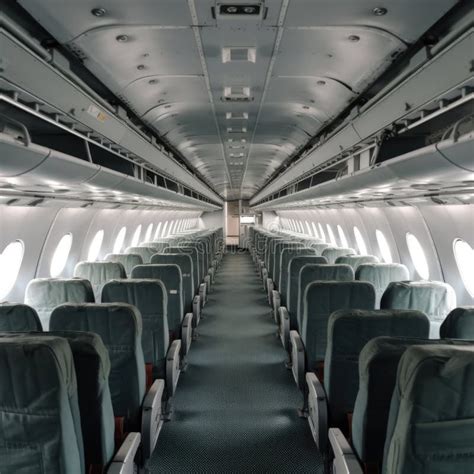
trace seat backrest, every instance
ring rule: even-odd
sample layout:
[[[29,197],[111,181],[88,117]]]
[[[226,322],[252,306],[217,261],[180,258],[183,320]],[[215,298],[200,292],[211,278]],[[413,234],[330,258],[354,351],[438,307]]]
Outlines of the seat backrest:
[[[115,417],[124,417],[126,428],[130,430],[138,430],[140,425],[140,412],[145,392],[145,365],[142,347],[142,321],[140,313],[133,305],[122,304],[67,304],[56,307],[51,316],[51,329],[55,331],[87,331],[99,335],[108,351],[111,366],[109,378],[109,384]]]
[[[126,278],[126,273],[122,264],[114,262],[91,262],[83,261],[85,262],[80,262],[75,266],[74,273],[74,277],[88,280],[91,284],[96,302],[100,302],[101,294],[103,286],[106,282],[115,279],[121,279]]]
[[[288,250],[299,249],[303,249],[305,248],[303,244],[296,242],[292,242],[288,243],[278,242],[275,247],[275,252],[273,264],[273,271],[272,278],[276,288],[281,291],[280,282],[282,270],[282,257],[284,253]]]
[[[473,472],[474,446],[474,345],[457,345],[446,345],[442,344],[409,347],[402,356],[398,366],[397,377],[391,403],[384,453],[384,473],[409,473],[414,474],[455,472],[469,474]]]
[[[278,236],[274,236],[270,237],[267,241],[267,246],[265,250],[265,266],[269,272],[270,268],[271,262],[273,258],[275,250],[275,244],[278,242],[287,241],[287,238],[280,235]],[[270,272],[269,275],[270,277]]]
[[[315,241],[310,244],[310,247],[316,251],[317,255],[321,256],[323,251],[330,246],[328,244],[316,241]]]
[[[169,333],[167,317],[167,292],[164,284],[160,280],[139,279],[119,280],[109,282],[103,287],[102,302],[107,303],[127,303],[136,307],[141,314],[143,327],[142,336],[142,345],[145,363],[152,364],[154,379],[164,378],[166,362],[166,356],[169,346]]]
[[[335,263],[341,264],[345,264],[349,265],[356,271],[359,265],[370,263],[379,263],[379,258],[373,255],[343,255],[336,259]]]
[[[286,300],[287,296],[289,276],[290,272],[290,263],[293,258],[301,256],[316,256],[316,251],[310,248],[306,247],[296,247],[292,248],[284,248],[281,253],[280,262],[280,276],[278,284],[282,305],[286,305],[287,304]]]
[[[135,247],[130,247],[126,248],[125,253],[128,254],[136,254],[141,256],[144,265],[150,263],[152,255],[154,255],[158,251],[154,248],[156,247],[151,247],[133,246]]]
[[[5,331],[16,331],[20,332],[33,331],[41,331],[42,329],[41,323],[37,313],[32,307],[23,304],[15,303],[0,303],[0,332]]]
[[[347,432],[347,414],[352,413],[359,386],[359,378],[358,363],[360,352],[368,341],[379,336],[428,338],[430,326],[427,316],[421,312],[413,310],[359,310],[346,309],[333,312],[329,317],[327,334],[327,345],[325,358],[324,385],[329,403],[331,426],[339,427]]]
[[[319,362],[324,361],[327,342],[327,328],[329,317],[334,311],[341,309],[354,309],[373,310],[375,303],[375,291],[372,284],[367,282],[349,281],[316,281],[308,285],[305,290],[303,308],[303,316],[300,328],[300,334],[305,347],[308,364],[308,370],[312,371],[316,369]]]
[[[163,250],[163,254],[178,254],[187,255],[191,258],[192,264],[192,268],[193,282],[194,286],[193,295],[197,291],[201,282],[200,276],[199,265],[199,261],[198,250],[193,247],[169,247]]]
[[[0,459],[1,471],[7,473],[27,473],[70,474],[85,473],[84,453],[81,428],[76,377],[72,352],[66,339],[51,336],[29,337],[12,335],[0,338]]]
[[[26,289],[25,296],[25,303],[36,310],[41,322],[42,327],[45,331],[49,330],[49,321],[51,313],[55,307],[65,303],[83,303],[94,302],[94,296],[91,284],[88,280],[76,278],[71,279],[53,278],[38,278],[30,281]]]
[[[298,283],[298,297],[296,311],[298,328],[301,328],[303,313],[303,301],[306,289],[309,284],[316,281],[350,281],[354,280],[354,271],[349,265],[335,264],[315,264],[311,263],[303,266],[300,271]]]
[[[184,312],[192,312],[192,302],[194,294],[194,286],[192,266],[192,259],[190,255],[182,254],[168,254],[160,253],[153,256],[151,262],[152,265],[159,265],[174,264],[178,265],[181,270],[183,285],[183,296]]]
[[[154,248],[156,253],[162,252],[164,248],[170,246],[170,241],[146,241],[139,244],[139,247],[147,247]]]
[[[179,339],[181,331],[181,324],[184,317],[183,302],[182,275],[180,267],[176,264],[151,264],[147,265],[141,265],[133,268],[131,277],[134,279],[152,279],[161,281],[165,286],[167,294],[167,311],[168,327],[171,340]]]
[[[438,338],[441,324],[449,313],[456,305],[456,296],[453,288],[447,283],[435,281],[402,281],[390,283],[383,295],[381,301],[381,309],[415,309],[424,312],[430,320],[431,327],[430,334],[430,338]]]
[[[284,248],[298,246],[303,246],[297,242],[289,240],[278,240],[273,243],[273,251],[269,259],[268,276],[277,284],[278,280],[276,274],[278,268],[279,272],[281,251]]]
[[[375,264],[367,263],[365,264],[360,264],[357,269],[355,275],[356,280],[363,281],[368,281],[372,283],[376,290],[376,307],[379,308],[381,299],[383,294],[391,282],[408,280],[409,276],[408,268],[404,265],[396,263],[377,263]]]
[[[204,244],[202,242],[192,241],[186,240],[179,243],[178,248],[184,249],[184,251],[189,251],[189,249],[192,249],[193,253],[196,253],[198,264],[197,266],[198,270],[198,278],[197,280],[199,283],[203,281],[207,270],[207,257]]]
[[[287,308],[290,316],[290,324],[292,329],[296,329],[297,325],[296,321],[298,304],[300,271],[306,264],[327,264],[327,261],[324,257],[315,255],[304,255],[300,256],[297,256],[291,259],[288,267],[289,271],[286,295]]]
[[[377,337],[370,340],[363,348],[359,356],[359,389],[355,401],[352,419],[352,442],[359,459],[364,463],[381,465],[383,458],[383,454],[391,399],[395,383],[398,364],[401,357],[407,348],[415,344],[419,345],[432,343],[429,339],[389,337]]]
[[[442,338],[465,339],[474,340],[474,306],[468,307],[459,307],[452,310],[448,315],[441,325],[440,330],[440,335]],[[1,305],[0,310],[1,312]]]
[[[348,255],[355,255],[355,250],[350,248],[340,247],[326,247],[321,253],[321,255],[327,259],[328,263],[335,263],[338,258],[341,257]]]
[[[55,331],[48,333],[43,333],[67,339],[72,350],[77,381],[79,405],[86,466],[97,465],[106,466],[112,459],[115,450],[114,435],[114,414],[109,386],[110,362],[108,352],[100,336],[92,332],[66,331]]]
[[[143,264],[143,260],[141,256],[137,254],[107,254],[104,260],[108,262],[113,262],[122,264],[125,270],[127,277],[130,277],[131,271],[135,266]]]

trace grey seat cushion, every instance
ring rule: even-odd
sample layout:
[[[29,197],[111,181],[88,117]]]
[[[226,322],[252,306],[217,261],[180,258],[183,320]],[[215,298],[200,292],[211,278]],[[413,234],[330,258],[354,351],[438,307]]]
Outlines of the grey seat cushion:
[[[471,474],[473,470],[474,448],[474,346],[471,344],[462,346],[458,343],[454,345],[437,345],[415,346],[408,348],[402,356],[398,366],[397,378],[391,404],[386,438],[383,473],[452,473]]]
[[[194,283],[192,267],[192,259],[190,255],[182,254],[169,254],[159,253],[152,256],[151,264],[177,264],[181,270],[183,285],[183,294],[184,312],[192,312],[192,305],[194,293]]]
[[[317,368],[317,363],[324,360],[327,342],[327,326],[330,315],[335,311],[341,309],[363,309],[370,310],[374,309],[375,299],[375,291],[371,283],[354,281],[317,281],[308,285],[305,290],[303,308],[303,316],[300,330],[300,334],[305,347],[309,371]]]
[[[16,331],[20,332],[25,331],[41,331],[42,329],[41,323],[37,313],[32,307],[23,304],[15,303],[0,303],[0,332],[5,331]]]
[[[303,266],[300,271],[298,287],[298,297],[296,313],[297,315],[297,327],[301,329],[303,314],[303,308],[305,291],[308,285],[316,281],[350,281],[354,280],[354,271],[349,265],[335,264],[314,264],[310,263]]]
[[[324,243],[314,241],[316,242],[311,243],[310,246],[312,249],[316,251],[317,255],[321,256],[323,251],[330,246],[329,245],[329,244]]]
[[[110,361],[110,367],[109,384],[114,414],[118,417],[124,417],[127,429],[136,430],[140,427],[140,412],[145,392],[145,365],[142,347],[142,322],[140,312],[132,305],[120,303],[121,304],[66,304],[55,309],[51,317],[51,329],[55,331],[85,331],[92,332],[100,336],[107,350]]]
[[[165,286],[167,294],[167,311],[168,327],[171,340],[180,339],[181,325],[184,316],[183,305],[182,274],[179,266],[175,264],[150,264],[148,265],[142,265],[138,266],[133,269],[131,277],[135,279],[152,279],[161,281]]]
[[[336,259],[339,257],[349,255],[353,255],[356,253],[354,249],[350,248],[331,247],[327,247],[322,251],[321,255],[325,257],[328,261],[328,263],[332,264],[335,263]]]
[[[200,261],[197,248],[191,247],[169,247],[163,250],[163,254],[178,254],[187,255],[191,257],[192,263],[192,268],[194,288],[194,293],[196,293],[202,280],[200,278]]]
[[[96,303],[100,301],[102,289],[105,283],[109,280],[126,278],[126,274],[125,269],[121,263],[113,262],[88,262],[80,262],[75,266],[74,273],[74,277],[87,280],[91,283]]]
[[[137,265],[143,264],[143,260],[141,256],[137,254],[107,254],[104,261],[108,261],[122,264],[125,270],[127,277],[129,277],[133,268]]]
[[[2,472],[9,473],[35,474],[39,473],[58,474],[70,474],[85,473],[84,453],[81,429],[76,377],[72,352],[66,339],[51,336],[29,337],[11,335],[13,336],[0,338],[0,414],[1,420],[0,441],[0,464]]]
[[[359,386],[359,372],[358,368],[359,354],[367,342],[376,337],[382,336],[428,338],[430,326],[427,316],[418,311],[410,310],[372,310],[368,311],[345,309],[336,311],[330,315],[328,323],[328,339],[325,359],[324,384],[329,403],[331,426],[337,426],[346,431],[347,425],[347,414],[352,413]]]
[[[456,296],[453,288],[447,283],[435,281],[404,281],[402,282],[391,282],[383,295],[381,301],[381,309],[415,309],[424,312],[430,320],[431,325],[430,338],[439,338],[439,329],[442,323],[448,314],[456,305]]]
[[[153,365],[153,378],[165,378],[166,355],[169,347],[169,333],[167,317],[167,293],[164,284],[158,280],[136,279],[129,280],[118,280],[109,282],[103,287],[102,299],[103,303],[127,303],[136,307],[141,314],[143,327],[142,338],[142,345],[145,362]]]
[[[148,247],[136,246],[134,247],[130,247],[126,248],[125,253],[128,254],[136,254],[141,256],[144,265],[150,263],[152,257],[158,251],[153,247]]]
[[[365,263],[358,266],[355,276],[356,280],[372,282],[376,290],[376,307],[379,308],[381,299],[383,294],[391,282],[408,280],[409,276],[408,268],[404,265],[395,263],[391,264],[381,263],[373,264]]]
[[[281,254],[280,271],[280,276],[278,284],[280,295],[282,305],[286,305],[287,292],[288,288],[288,283],[290,272],[290,265],[291,261],[294,257],[301,256],[316,256],[316,251],[310,248],[306,247],[297,247],[293,248],[287,248],[283,249]]]
[[[270,266],[268,270],[268,274],[275,284],[275,288],[278,288],[279,275],[280,271],[281,257],[281,253],[283,249],[287,248],[304,247],[300,243],[289,241],[277,241],[274,245],[273,253],[270,259]]]
[[[340,264],[345,264],[349,265],[356,271],[359,266],[363,264],[372,263],[379,263],[378,257],[371,255],[345,255],[337,258],[335,263]]]
[[[43,329],[47,331],[49,328],[49,321],[51,313],[55,307],[65,303],[83,303],[94,302],[94,296],[91,284],[88,280],[76,278],[71,279],[53,278],[40,278],[31,280],[26,288],[25,297],[25,303],[36,310],[40,319]]]
[[[303,267],[308,264],[327,264],[327,260],[323,256],[309,255],[302,256],[297,256],[292,259],[289,264],[289,273],[286,297],[287,307],[290,318],[290,328],[295,330],[298,326],[297,321],[297,315],[299,291],[299,284],[300,272]]]
[[[451,311],[440,327],[440,336],[444,338],[465,339],[474,340],[474,306],[468,307],[458,307]]]

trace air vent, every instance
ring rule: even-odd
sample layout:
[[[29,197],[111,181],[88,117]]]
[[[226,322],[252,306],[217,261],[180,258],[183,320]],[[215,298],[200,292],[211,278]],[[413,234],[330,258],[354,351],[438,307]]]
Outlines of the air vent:
[[[263,5],[263,2],[257,2],[253,3],[244,4],[222,3],[217,3],[215,9],[213,9],[218,19],[225,20],[240,20],[244,19],[247,20],[252,19],[257,20],[261,20],[266,13],[266,9]]]
[[[247,128],[245,127],[237,127],[239,128],[233,127],[228,127],[227,130],[228,133],[245,133],[247,132]]]
[[[224,47],[222,50],[222,63],[235,62],[249,62],[256,63],[256,47]]]
[[[245,86],[233,86],[231,87],[224,87],[224,93],[223,100],[228,101],[232,101],[243,102],[251,100],[250,93],[250,88]]]

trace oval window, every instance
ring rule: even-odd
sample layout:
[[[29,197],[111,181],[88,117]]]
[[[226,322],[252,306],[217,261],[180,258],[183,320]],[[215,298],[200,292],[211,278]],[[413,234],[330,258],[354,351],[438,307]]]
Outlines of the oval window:
[[[146,231],[144,241],[148,241],[147,242],[151,240],[151,237],[153,229],[153,224],[149,224],[149,225]]]
[[[132,247],[136,247],[138,244],[139,243],[142,226],[143,225],[138,225],[138,226],[133,235],[131,245]]]
[[[24,254],[24,245],[21,240],[17,240],[8,244],[0,255],[0,300],[6,297],[12,290],[18,277]]]
[[[88,255],[87,260],[90,261],[96,261],[99,255],[102,245],[104,236],[104,232],[103,230],[99,230],[95,235],[89,247]]]
[[[113,253],[117,254],[121,252],[122,251],[126,235],[126,227],[122,227],[116,237],[113,248]]]
[[[328,224],[326,224],[327,229],[330,243],[335,247],[337,247],[337,242],[331,226]]]
[[[424,280],[429,280],[429,268],[427,259],[424,251],[419,241],[416,236],[410,233],[406,233],[406,240],[409,252],[414,266],[416,271],[420,277]]]
[[[458,238],[453,241],[453,249],[456,262],[461,278],[466,289],[470,296],[474,298],[474,250],[468,242]]]
[[[393,261],[390,247],[386,238],[382,231],[381,231],[377,229],[376,232],[376,237],[381,255],[384,262],[387,263],[392,263]]]
[[[345,235],[344,231],[340,225],[337,225],[338,232],[342,247],[348,248],[349,247],[347,239]]]
[[[321,223],[318,223],[319,234],[320,238],[323,242],[326,242],[326,238],[323,227]]]
[[[163,228],[162,236],[166,236],[167,234],[168,221],[165,221]]]
[[[360,255],[367,255],[368,253],[366,244],[364,239],[359,229],[355,226],[354,225],[354,230],[353,228],[355,238],[359,252]]]
[[[315,223],[313,221],[312,223],[313,235],[317,238],[319,238]]]
[[[157,226],[154,236],[154,240],[158,240],[160,236],[160,233],[162,224],[160,221],[157,225]]]
[[[71,233],[68,233],[63,236],[59,242],[54,252],[53,256],[51,260],[50,269],[50,275],[54,278],[60,276],[64,269],[66,265],[72,245],[73,237]]]

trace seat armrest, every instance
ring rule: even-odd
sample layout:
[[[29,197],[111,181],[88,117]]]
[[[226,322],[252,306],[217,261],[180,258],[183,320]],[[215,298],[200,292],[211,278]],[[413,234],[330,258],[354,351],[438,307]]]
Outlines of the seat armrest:
[[[141,438],[140,433],[135,433],[133,432],[128,434],[126,438],[115,455],[107,470],[107,474],[135,474],[135,464],[134,459],[140,444]]]
[[[274,283],[272,279],[273,278],[267,277],[267,285],[266,283],[267,291],[267,300],[269,305],[271,306],[273,301],[272,300],[272,293],[274,289]]]
[[[199,293],[201,306],[201,310],[204,307],[207,295],[207,287],[206,283],[201,283],[199,287]]]
[[[201,313],[201,299],[200,295],[195,295],[193,299],[193,328],[195,328],[199,325]]]
[[[184,318],[182,323],[181,330],[181,351],[183,356],[186,356],[189,351],[192,340],[193,318],[193,313],[187,313]]]
[[[288,311],[286,307],[282,306],[278,307],[279,325],[279,332],[281,341],[284,348],[288,353],[290,349],[290,340],[289,336],[290,332],[290,319]]]
[[[297,385],[303,393],[305,390],[305,350],[304,345],[300,336],[298,332],[294,330],[290,331],[291,354],[292,374],[293,372],[294,379]]]
[[[328,448],[328,411],[326,394],[322,384],[314,373],[308,372],[306,375],[306,381],[308,388],[308,408],[309,412],[308,417],[308,421],[316,444],[321,453],[326,453]]]
[[[329,440],[334,456],[332,473],[337,474],[363,474],[363,471],[354,452],[339,428],[329,428]]]
[[[174,395],[178,381],[180,373],[180,360],[181,344],[181,340],[175,340],[169,348],[166,359],[166,386],[168,394],[168,397],[172,397]]]
[[[280,307],[281,301],[280,295],[279,291],[275,290],[273,290],[271,294],[273,313],[273,315],[275,323],[278,324],[279,322],[279,315],[278,311]]]
[[[145,461],[150,458],[156,444],[163,423],[162,416],[162,400],[165,387],[165,381],[157,378],[145,396],[142,408],[142,421],[141,425],[142,439],[142,448],[143,456]]]

